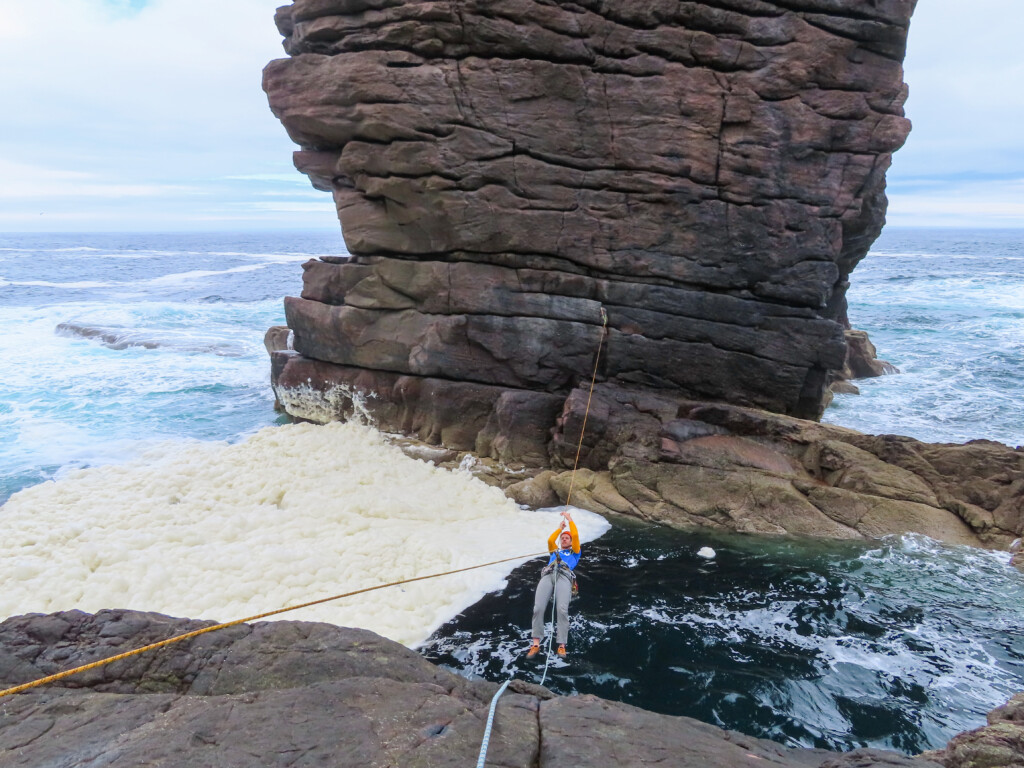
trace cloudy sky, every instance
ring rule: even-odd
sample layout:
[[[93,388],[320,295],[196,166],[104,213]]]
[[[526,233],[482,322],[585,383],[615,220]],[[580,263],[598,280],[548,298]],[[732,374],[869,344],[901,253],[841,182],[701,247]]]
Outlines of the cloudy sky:
[[[291,166],[292,145],[267,106],[260,84],[262,65],[283,55],[273,20],[274,8],[285,0],[0,0],[0,231],[175,230],[290,228],[338,228],[329,195],[315,190]],[[890,176],[890,225],[1024,227],[1024,55],[1017,22],[1024,20],[1024,0],[921,0],[913,22],[906,68],[912,95],[907,108],[915,126],[907,145],[897,154]]]

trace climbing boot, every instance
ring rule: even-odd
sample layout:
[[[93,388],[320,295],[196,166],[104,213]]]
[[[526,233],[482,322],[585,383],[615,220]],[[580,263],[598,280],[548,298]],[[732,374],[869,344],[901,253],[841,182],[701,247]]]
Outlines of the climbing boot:
[[[567,653],[565,644],[560,644],[557,649],[557,655],[563,658],[566,657]]]
[[[533,642],[530,647],[526,655],[528,658],[532,658],[538,654],[540,650],[540,646],[539,642]]]

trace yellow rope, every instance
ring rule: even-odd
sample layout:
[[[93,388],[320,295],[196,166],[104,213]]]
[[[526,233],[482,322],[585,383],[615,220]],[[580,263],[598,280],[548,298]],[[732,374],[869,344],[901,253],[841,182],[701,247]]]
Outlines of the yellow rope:
[[[607,315],[605,309],[601,307],[602,325],[601,337],[598,345],[588,399],[578,445],[570,482],[570,486],[566,501],[566,506],[571,505],[571,499],[574,486],[575,476],[580,455],[583,441],[593,393],[595,385],[601,351],[607,330]]]
[[[361,589],[263,613],[245,618],[206,627],[176,636],[107,658],[0,691],[0,698],[18,693],[120,660],[217,630],[255,621],[283,613],[335,600],[389,587],[463,572],[520,559],[528,559],[548,554],[547,551],[528,555],[506,558],[491,562],[424,576],[420,576]]]

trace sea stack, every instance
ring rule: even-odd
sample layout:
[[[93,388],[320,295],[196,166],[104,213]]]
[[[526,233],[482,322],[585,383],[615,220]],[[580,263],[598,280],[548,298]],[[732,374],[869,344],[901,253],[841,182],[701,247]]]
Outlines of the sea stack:
[[[501,485],[526,504],[566,502],[571,482],[556,472],[573,467],[586,418],[576,491],[589,507],[682,527],[705,525],[755,532],[857,537],[914,531],[952,542],[1004,546],[1024,528],[1024,465],[1021,453],[998,445],[928,446],[906,438],[872,437],[815,423],[822,413],[829,383],[853,375],[845,300],[848,278],[884,225],[886,169],[908,134],[902,64],[914,0],[584,0],[554,3],[531,0],[297,0],[276,13],[288,57],[269,63],[263,77],[271,107],[298,146],[294,163],[318,188],[332,193],[350,256],[306,262],[302,295],[285,299],[288,329],[272,332],[272,382],[281,407],[294,416],[323,422],[361,412],[385,429],[527,473]],[[873,374],[889,370],[869,354]]]
[[[820,0],[685,2],[678,0],[611,0],[556,3],[459,0],[444,3],[397,0],[298,0],[276,14],[288,58],[269,63],[263,80],[273,111],[299,146],[294,162],[318,188],[332,192],[351,260],[306,264],[303,294],[285,302],[295,352],[274,364],[278,390],[308,383],[321,390],[339,383],[370,392],[403,412],[404,425],[441,441],[449,431],[479,435],[509,417],[552,426],[570,389],[588,377],[601,336],[601,307],[607,311],[608,331],[599,374],[602,380],[811,418],[820,416],[829,371],[843,368],[846,279],[880,231],[885,213],[885,171],[908,134],[902,65],[913,0]]]

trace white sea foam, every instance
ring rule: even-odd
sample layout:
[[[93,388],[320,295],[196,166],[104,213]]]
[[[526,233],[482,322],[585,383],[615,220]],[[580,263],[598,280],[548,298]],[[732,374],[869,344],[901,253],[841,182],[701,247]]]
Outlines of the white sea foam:
[[[386,582],[542,551],[558,514],[522,510],[494,489],[462,472],[448,472],[408,458],[369,427],[337,423],[321,426],[306,424],[266,428],[240,444],[200,443],[154,450],[127,464],[82,470],[16,494],[0,510],[5,534],[0,542],[0,616],[78,608],[90,612],[106,607],[124,607],[198,618],[233,619]],[[436,627],[486,593],[501,588],[515,562],[361,595],[281,615],[282,619],[314,620],[367,628],[411,646],[423,641]],[[598,515],[579,511],[575,516],[584,540],[591,540],[608,528]]]
[[[220,275],[256,271],[266,268],[264,264],[251,264],[231,268],[223,270],[195,270],[187,272],[166,275],[151,279],[147,282],[151,285],[158,285],[175,284],[191,280]]]

